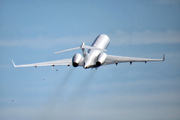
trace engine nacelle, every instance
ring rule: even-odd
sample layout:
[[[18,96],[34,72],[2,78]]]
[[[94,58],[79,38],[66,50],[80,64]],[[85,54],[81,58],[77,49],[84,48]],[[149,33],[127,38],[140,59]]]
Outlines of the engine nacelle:
[[[79,54],[75,54],[72,59],[72,63],[74,67],[77,67],[82,60],[82,55],[78,53]]]
[[[103,52],[99,54],[97,59],[96,66],[98,67],[105,63],[105,62],[107,55],[107,54]]]

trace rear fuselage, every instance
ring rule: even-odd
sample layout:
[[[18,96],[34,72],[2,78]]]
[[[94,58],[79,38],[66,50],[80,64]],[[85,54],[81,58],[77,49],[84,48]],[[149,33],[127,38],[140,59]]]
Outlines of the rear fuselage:
[[[101,50],[97,50],[91,49],[87,52],[89,53],[84,57],[84,66],[85,70],[87,68],[93,67],[97,67],[96,64],[98,57],[102,52]],[[110,42],[110,40],[108,36],[104,34],[102,34],[98,36],[93,43],[92,46],[93,47],[104,49],[106,49],[108,46]]]

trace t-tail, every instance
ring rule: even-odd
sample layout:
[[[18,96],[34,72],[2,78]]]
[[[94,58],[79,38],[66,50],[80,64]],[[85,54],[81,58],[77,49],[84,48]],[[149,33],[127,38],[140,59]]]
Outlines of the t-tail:
[[[86,50],[87,49],[91,49],[103,51],[107,51],[104,49],[103,49],[95,47],[90,46],[86,46],[84,42],[83,42],[81,46],[79,47],[72,48],[60,51],[56,52],[55,53],[55,54],[64,52],[78,49],[81,49],[84,57],[88,54]]]

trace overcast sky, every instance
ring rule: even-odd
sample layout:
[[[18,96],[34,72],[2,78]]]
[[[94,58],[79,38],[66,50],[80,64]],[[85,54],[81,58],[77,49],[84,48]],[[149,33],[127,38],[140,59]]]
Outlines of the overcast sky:
[[[180,120],[180,113],[180,52],[180,0],[85,0],[76,0],[72,1],[68,0],[6,0],[0,0],[0,96],[0,119],[5,120],[25,120],[32,119],[37,120],[41,119],[46,120],[57,120],[61,119],[72,120],[133,120]],[[121,63],[117,65],[110,65],[101,67],[96,70],[86,69],[86,70],[81,67],[76,68],[64,66],[57,66],[53,69],[50,67],[44,67],[14,68],[11,60],[13,59],[16,64],[25,64],[49,61],[54,60],[71,58],[75,53],[82,53],[81,49],[59,54],[54,54],[54,52],[74,47],[80,46],[84,41],[86,45],[91,45],[94,40],[100,34],[104,34],[108,35],[111,41],[106,54],[135,57],[157,58],[161,59],[164,53],[167,59],[163,62],[134,63],[131,65],[128,63]]]

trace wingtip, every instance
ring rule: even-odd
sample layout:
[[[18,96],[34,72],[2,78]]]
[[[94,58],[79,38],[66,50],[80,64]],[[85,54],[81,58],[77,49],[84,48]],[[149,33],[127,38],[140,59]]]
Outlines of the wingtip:
[[[13,60],[11,60],[14,66],[15,68],[16,66]]]
[[[165,59],[165,54],[163,54],[163,60],[162,61],[166,60]]]

